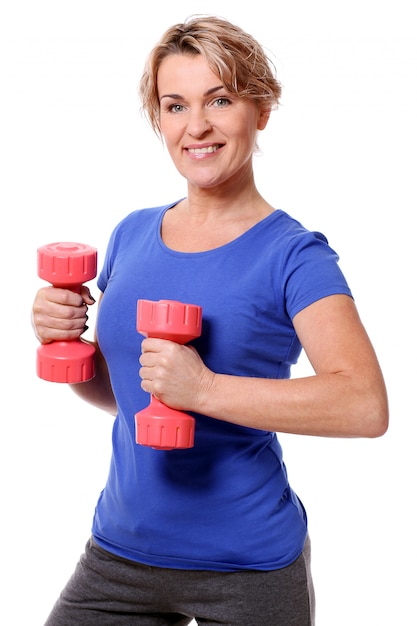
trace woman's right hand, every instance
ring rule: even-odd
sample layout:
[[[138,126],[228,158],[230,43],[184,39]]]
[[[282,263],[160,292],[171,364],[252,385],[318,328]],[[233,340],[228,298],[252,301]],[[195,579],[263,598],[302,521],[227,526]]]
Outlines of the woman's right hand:
[[[87,328],[86,324],[88,319],[87,306],[95,303],[95,299],[91,296],[89,288],[83,284],[80,294],[69,290],[50,286],[41,288],[36,294],[32,308],[32,323],[36,337],[43,345],[55,341],[65,341],[78,339]]]

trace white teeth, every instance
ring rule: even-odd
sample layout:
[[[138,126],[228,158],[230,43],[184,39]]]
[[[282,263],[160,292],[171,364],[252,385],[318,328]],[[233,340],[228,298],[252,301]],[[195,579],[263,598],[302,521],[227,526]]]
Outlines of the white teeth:
[[[190,153],[197,154],[201,154],[212,153],[216,151],[220,147],[217,143],[216,145],[209,146],[205,148],[190,148],[188,149]]]

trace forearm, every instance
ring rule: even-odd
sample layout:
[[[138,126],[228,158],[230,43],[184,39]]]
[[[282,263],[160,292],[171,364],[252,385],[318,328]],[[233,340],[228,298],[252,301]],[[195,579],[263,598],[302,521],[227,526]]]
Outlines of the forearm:
[[[199,411],[214,418],[253,428],[287,433],[334,437],[378,437],[386,431],[388,410],[384,384],[378,374],[372,383],[349,378],[346,374],[335,373],[288,380],[276,380],[229,376],[218,374],[213,375],[198,399]]]
[[[301,378],[287,379],[254,378],[215,373],[206,366],[194,348],[155,338],[145,338],[142,343],[141,368],[142,388],[173,408],[191,411],[243,426],[276,432],[334,437],[375,437],[383,435],[388,426],[388,404],[384,380],[372,346],[360,321],[352,300],[346,297],[324,298],[299,313],[295,318],[296,330],[315,375]]]
[[[107,366],[104,358],[96,344],[92,344],[96,346],[95,365],[95,377],[89,381],[70,385],[71,388],[80,398],[96,407],[109,413],[114,416],[117,411],[117,407],[111,384]]]

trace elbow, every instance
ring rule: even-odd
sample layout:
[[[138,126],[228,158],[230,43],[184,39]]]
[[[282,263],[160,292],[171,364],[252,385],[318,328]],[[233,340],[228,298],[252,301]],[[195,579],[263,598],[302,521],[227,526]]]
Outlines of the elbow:
[[[363,431],[362,436],[372,439],[382,437],[387,432],[389,425],[389,410],[387,398],[385,394],[381,394],[381,396],[375,398],[363,416]]]
[[[389,423],[388,415],[386,416],[382,416],[378,418],[373,419],[372,424],[367,430],[364,436],[368,438],[373,439],[381,437],[387,432]]]
[[[389,424],[389,419],[388,412],[384,413],[386,414],[382,414],[379,418],[374,420],[374,426],[369,435],[369,438],[376,438],[381,437],[387,432]]]

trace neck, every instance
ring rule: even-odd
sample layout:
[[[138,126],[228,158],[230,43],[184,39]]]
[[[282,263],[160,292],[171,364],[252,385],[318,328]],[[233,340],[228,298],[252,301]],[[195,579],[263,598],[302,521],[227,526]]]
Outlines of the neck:
[[[263,198],[258,191],[252,178],[243,186],[233,185],[229,183],[213,188],[202,188],[188,184],[188,194],[187,199],[182,202],[182,209],[188,213],[190,219],[204,216],[207,218],[211,217],[215,219],[219,216],[223,220],[228,218],[233,219],[243,219],[257,215],[262,217],[270,213],[273,209]]]

